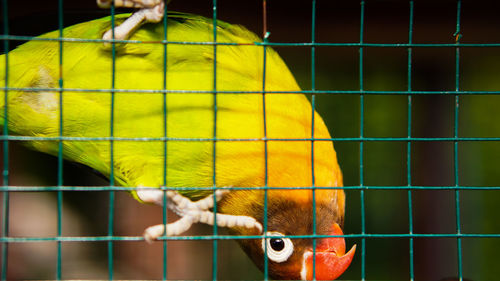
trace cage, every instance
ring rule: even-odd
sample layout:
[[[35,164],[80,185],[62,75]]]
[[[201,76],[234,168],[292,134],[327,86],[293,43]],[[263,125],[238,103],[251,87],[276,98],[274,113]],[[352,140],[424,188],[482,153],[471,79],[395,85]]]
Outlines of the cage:
[[[315,110],[322,116],[331,134],[344,177],[344,189],[347,196],[344,235],[348,245],[357,244],[357,251],[351,266],[339,279],[348,280],[495,280],[500,273],[497,266],[500,234],[496,205],[500,196],[498,160],[500,155],[499,73],[500,67],[497,3],[490,1],[328,1],[324,0],[296,1],[275,0],[271,1],[186,1],[174,0],[164,9],[203,15],[208,18],[242,25],[266,39],[254,46],[275,49],[288,66]],[[146,226],[174,219],[175,215],[165,208],[139,204],[128,195],[128,189],[98,176],[90,169],[63,160],[63,154],[53,157],[24,148],[21,143],[29,139],[12,135],[4,128],[2,137],[2,228],[1,279],[223,279],[242,280],[269,279],[266,271],[260,272],[244,254],[225,230],[197,224],[186,235],[166,237],[150,245],[140,235]],[[131,10],[99,10],[94,1],[12,1],[2,0],[2,54],[42,34],[78,23]],[[7,61],[2,93],[16,90],[9,86]],[[64,95],[64,76],[56,85]],[[163,45],[175,44],[166,39]],[[274,94],[263,90],[263,96]]]

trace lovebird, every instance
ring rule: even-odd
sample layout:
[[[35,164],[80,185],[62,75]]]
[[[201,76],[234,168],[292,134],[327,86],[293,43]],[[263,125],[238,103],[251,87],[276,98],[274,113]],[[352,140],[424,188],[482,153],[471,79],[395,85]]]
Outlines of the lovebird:
[[[165,200],[168,207],[180,216],[179,220],[166,225],[156,225],[145,230],[144,237],[150,242],[164,235],[178,235],[197,222],[227,227],[233,235],[257,236],[237,240],[248,256],[262,269],[267,262],[269,276],[274,279],[310,279],[329,280],[339,277],[349,266],[354,256],[355,245],[347,253],[342,231],[345,209],[342,175],[328,129],[321,117],[312,107],[285,63],[271,47],[259,45],[261,39],[243,27],[218,21],[214,38],[213,20],[199,16],[179,13],[169,13],[165,32],[163,23],[146,23],[133,32],[127,42],[104,44],[101,38],[111,27],[111,18],[107,17],[67,27],[61,32],[66,41],[50,40],[59,37],[59,30],[44,34],[0,56],[0,87],[9,87],[0,98],[0,121],[14,136],[23,136],[23,144],[37,151],[57,155],[62,141],[62,154],[65,159],[83,164],[114,180],[117,185],[132,187],[130,194],[140,202],[162,205]],[[115,25],[123,22],[130,14],[115,15]],[[314,240],[304,235],[323,235]],[[166,38],[169,44],[161,43]]]

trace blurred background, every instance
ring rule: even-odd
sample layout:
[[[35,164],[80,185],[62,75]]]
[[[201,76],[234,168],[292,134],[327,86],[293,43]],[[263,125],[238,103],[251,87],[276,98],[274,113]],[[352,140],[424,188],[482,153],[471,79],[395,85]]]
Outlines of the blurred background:
[[[407,173],[407,143],[394,141],[367,141],[360,156],[360,142],[343,140],[335,143],[346,186],[448,186],[497,187],[492,190],[460,190],[460,219],[462,232],[474,234],[500,234],[498,203],[500,198],[500,143],[496,141],[459,141],[458,146],[458,175],[455,175],[454,143],[449,141],[416,141],[411,143],[410,174]],[[360,136],[361,120],[364,137],[408,137],[408,95],[365,95],[362,109],[359,94],[321,94],[316,96],[316,107],[335,138],[355,138]],[[10,192],[10,237],[54,237],[57,232],[57,200],[55,192]],[[73,192],[63,193],[63,236],[106,236],[108,232],[108,192]],[[401,47],[364,47],[363,52],[363,89],[369,91],[408,91],[408,49]],[[414,47],[411,59],[411,89],[415,91],[454,91],[456,84],[456,49],[449,47]],[[364,192],[365,232],[369,234],[404,234],[409,232],[408,190],[371,189]],[[361,87],[359,47],[316,47],[315,86],[317,90],[358,91]],[[410,1],[366,0],[363,41],[370,43],[409,43]],[[455,96],[442,93],[411,96],[411,136],[417,138],[445,138],[454,136]],[[412,197],[413,232],[427,234],[456,234],[455,190],[413,190]],[[408,280],[410,269],[409,238],[366,238],[366,280]],[[360,41],[360,2],[318,0],[316,10],[316,42],[355,43]],[[413,43],[456,43],[457,1],[414,1]],[[312,1],[267,0],[269,42],[311,42]],[[500,91],[500,47],[468,47],[460,49],[458,85],[461,91]],[[119,279],[161,279],[163,270],[163,249],[161,241],[151,244],[139,242],[114,242],[114,278]],[[416,280],[437,280],[458,275],[457,238],[427,238],[414,238],[414,271]],[[56,275],[57,247],[56,242],[9,243],[7,279],[54,279]],[[500,137],[500,95],[463,95],[459,97],[458,137]],[[168,279],[212,279],[212,241],[171,241],[167,247]],[[108,279],[107,242],[63,242],[62,247],[62,275],[64,279]],[[17,142],[10,142],[9,157],[10,185],[49,186],[57,185],[57,158],[25,149]],[[9,34],[35,36],[58,28],[58,0],[53,0],[7,1]],[[461,43],[500,43],[499,5],[494,1],[462,1],[461,22]],[[463,276],[472,280],[496,280],[500,274],[499,260],[500,244],[499,238],[462,238]],[[116,192],[114,235],[122,236],[140,236],[146,226],[162,222],[162,208],[139,204],[124,192]],[[263,276],[233,241],[219,241],[218,246],[218,278],[223,279],[257,279]],[[218,19],[235,24],[242,24],[261,36],[263,28],[262,1],[240,1],[218,0]],[[304,90],[311,89],[311,47],[276,47]],[[110,11],[98,9],[94,0],[64,0],[64,26],[105,16]],[[347,190],[345,234],[359,234],[362,230],[361,195],[359,189]],[[109,184],[89,169],[70,163],[64,163],[64,185],[91,186]],[[168,10],[212,16],[212,0],[173,0]],[[347,245],[358,244],[358,251],[351,266],[341,279],[354,280],[361,278],[361,239],[348,238]],[[212,228],[200,225],[193,228],[188,235],[211,234]],[[10,41],[11,49],[24,42]],[[364,119],[359,118],[364,109]]]

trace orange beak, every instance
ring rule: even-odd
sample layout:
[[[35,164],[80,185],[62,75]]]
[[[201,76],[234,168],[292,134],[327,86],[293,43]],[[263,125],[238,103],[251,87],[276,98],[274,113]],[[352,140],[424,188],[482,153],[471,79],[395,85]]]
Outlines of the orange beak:
[[[315,276],[317,280],[332,280],[338,278],[349,266],[354,256],[356,246],[355,244],[347,254],[345,252],[345,240],[341,237],[337,237],[333,238],[325,238],[317,241],[315,257]],[[301,273],[302,280],[313,280],[313,250],[305,250],[303,257],[303,267]],[[333,226],[331,235],[344,235],[339,225],[336,222]]]

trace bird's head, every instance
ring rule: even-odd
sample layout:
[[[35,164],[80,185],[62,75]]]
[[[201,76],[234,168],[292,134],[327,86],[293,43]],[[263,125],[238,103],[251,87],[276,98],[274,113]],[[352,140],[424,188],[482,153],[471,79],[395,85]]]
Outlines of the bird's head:
[[[345,242],[341,228],[343,226],[345,206],[345,194],[342,188],[342,175],[332,142],[327,140],[331,137],[325,124],[317,113],[311,118],[311,106],[304,96],[285,94],[266,96],[266,137],[289,141],[270,140],[265,143],[255,141],[243,143],[227,142],[217,151],[245,151],[246,155],[236,154],[231,157],[219,157],[217,163],[226,167],[218,169],[219,184],[223,186],[233,185],[243,187],[249,187],[249,190],[235,190],[226,195],[218,205],[220,211],[227,214],[249,216],[258,220],[264,228],[265,237],[258,239],[237,239],[243,249],[259,268],[263,269],[267,261],[269,277],[276,279],[332,280],[340,276],[350,264],[354,255],[355,247],[346,253]],[[236,235],[261,235],[260,230],[234,227],[230,230]],[[299,139],[310,138],[314,129],[313,137],[318,140],[313,142]],[[266,198],[264,190],[251,188],[268,186]],[[256,119],[258,124],[263,124],[263,119]],[[313,240],[312,234],[320,235]],[[314,192],[310,187],[316,187]],[[245,131],[247,127],[241,126]]]
[[[326,237],[316,238],[314,243],[312,238],[296,238],[288,236],[304,236],[313,234],[313,222],[312,201],[307,203],[289,200],[281,194],[277,193],[284,191],[268,190],[268,196],[267,223],[266,238],[260,239],[242,239],[238,240],[243,249],[259,268],[263,269],[266,260],[268,264],[268,270],[270,278],[279,279],[312,280],[314,273],[317,280],[330,280],[338,278],[349,266],[354,256],[355,245],[347,254],[344,237]],[[339,236],[343,235],[341,228],[343,221],[343,210],[339,210],[337,205],[325,204],[323,200],[318,200],[316,206],[316,235],[323,236]],[[249,213],[260,214],[260,216],[254,215],[263,225],[263,206],[259,204],[251,204],[247,206]],[[239,235],[260,235],[256,229],[232,228],[232,232]],[[293,191],[287,190],[288,196]],[[315,263],[315,270],[312,269]],[[247,196],[252,196],[250,192]]]

